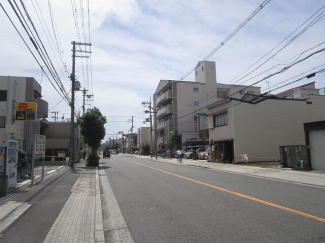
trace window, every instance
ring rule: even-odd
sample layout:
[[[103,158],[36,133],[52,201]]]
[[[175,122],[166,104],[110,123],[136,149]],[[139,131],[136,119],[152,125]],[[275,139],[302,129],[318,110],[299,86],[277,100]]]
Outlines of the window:
[[[7,101],[7,90],[0,90],[0,101]]]
[[[217,98],[224,98],[228,97],[227,94],[227,92],[225,91],[217,91]]]
[[[5,124],[6,118],[5,116],[0,116],[0,128],[5,128]]]
[[[240,95],[244,95],[245,94],[245,90],[240,90],[239,93]]]
[[[228,120],[227,113],[222,113],[224,114],[221,114],[214,116],[214,123],[215,127],[227,125],[228,124]]]
[[[199,106],[199,101],[194,101],[194,106]]]
[[[193,92],[195,93],[199,92],[199,88],[193,88]]]
[[[251,91],[247,91],[248,94],[254,94],[254,91],[250,90]]]
[[[197,76],[197,72],[196,70],[196,74]]]
[[[202,71],[204,71],[204,67],[202,65]]]

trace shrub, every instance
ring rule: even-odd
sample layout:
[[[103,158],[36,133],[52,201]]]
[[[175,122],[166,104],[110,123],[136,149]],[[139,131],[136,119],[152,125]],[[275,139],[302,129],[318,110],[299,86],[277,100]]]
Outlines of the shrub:
[[[100,157],[97,155],[93,153],[92,153],[88,156],[87,161],[87,166],[97,166],[99,165],[99,161]]]

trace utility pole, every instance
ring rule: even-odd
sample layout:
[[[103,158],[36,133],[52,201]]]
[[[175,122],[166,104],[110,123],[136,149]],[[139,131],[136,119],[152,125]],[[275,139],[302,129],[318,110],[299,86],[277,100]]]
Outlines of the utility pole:
[[[153,156],[153,146],[152,131],[152,111],[151,102],[151,98],[150,96],[149,106],[149,110],[150,118],[149,116],[150,122],[150,135],[151,137],[150,136],[151,142],[151,159]]]
[[[82,107],[83,111],[83,115],[85,112],[85,102],[86,92],[89,91],[84,88],[82,91],[83,95],[83,105]]]
[[[89,58],[89,56],[76,56],[76,45],[80,45],[91,46],[91,44],[89,43],[78,43],[74,41],[71,44],[73,45],[72,54],[72,70],[71,79],[72,83],[71,94],[71,129],[70,148],[70,165],[72,165],[73,167],[75,160],[75,136],[74,123],[75,97],[75,93],[74,95],[75,89],[75,80],[76,82],[75,75],[75,59],[76,57],[85,58]],[[89,53],[91,52],[85,51],[78,50],[80,51],[78,52],[84,52]]]
[[[131,129],[131,139],[130,143],[131,147],[131,155],[132,153],[133,139],[133,126],[134,128],[133,123],[133,115],[132,117],[132,125],[130,131]]]
[[[58,112],[57,111],[53,111],[53,112],[50,113],[55,113],[53,114],[55,115],[50,118],[54,118],[55,123],[58,119]]]

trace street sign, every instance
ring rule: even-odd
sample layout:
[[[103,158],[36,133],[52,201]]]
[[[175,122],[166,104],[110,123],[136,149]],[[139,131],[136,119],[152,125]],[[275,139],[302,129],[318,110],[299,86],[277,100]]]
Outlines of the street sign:
[[[46,136],[38,134],[35,134],[34,152],[34,155],[41,155],[45,156],[46,139]]]
[[[36,120],[37,116],[37,103],[33,102],[17,102],[16,105],[16,120]]]

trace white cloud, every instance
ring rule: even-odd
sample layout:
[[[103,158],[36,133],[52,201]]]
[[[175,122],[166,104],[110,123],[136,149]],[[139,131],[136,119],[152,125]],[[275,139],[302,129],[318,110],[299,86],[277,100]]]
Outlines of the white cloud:
[[[84,79],[86,64],[82,70],[81,60],[77,60],[76,73],[82,85],[94,93],[94,102],[89,102],[101,110],[103,114],[114,116],[136,116],[143,117],[142,101],[146,101],[153,94],[160,79],[179,79],[192,68],[213,49],[217,46],[249,15],[253,12],[262,1],[258,0],[241,1],[213,0],[198,1],[192,0],[163,1],[157,0],[95,0],[90,3],[93,78],[93,87]],[[282,40],[323,5],[323,0],[313,1],[312,5],[307,1],[286,1],[272,1],[262,10],[222,48],[209,59],[216,62],[217,78],[219,82],[226,82],[253,63]],[[0,75],[33,76],[40,81],[42,74],[37,64],[2,11],[0,11],[0,21],[2,29],[2,44],[0,48]],[[71,73],[71,41],[77,41],[75,24],[70,1],[51,0],[54,14],[65,61]],[[254,74],[267,69],[324,40],[323,19]],[[271,85],[323,63],[325,54],[317,59],[312,58],[300,65],[269,80]],[[57,62],[33,7],[32,3],[36,4],[36,0],[24,1],[27,8],[55,66],[59,70]],[[47,79],[43,77],[43,95],[51,107],[61,100]],[[132,126],[126,122],[115,123],[107,123],[107,133],[115,133],[121,130],[126,131]],[[47,0],[38,2],[51,34],[52,29]],[[15,16],[8,3],[4,1],[4,6],[25,38],[26,34]],[[318,87],[325,86],[324,75],[320,74],[315,77]],[[78,11],[78,20],[81,36],[83,36],[82,22]],[[68,91],[69,85],[60,71],[60,76]],[[77,91],[77,99],[80,107],[82,103],[81,93]],[[88,36],[88,23],[86,18],[84,24],[86,36]],[[83,1],[84,9],[87,9],[87,1]],[[268,87],[263,81],[259,86]],[[193,74],[186,79],[194,80]],[[56,43],[52,46],[56,53]],[[67,106],[62,103],[57,107]],[[61,113],[69,113],[62,109]],[[246,83],[251,84],[253,80]],[[30,41],[26,39],[30,46]]]

